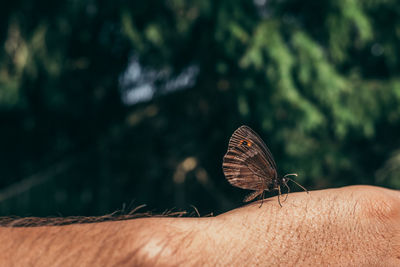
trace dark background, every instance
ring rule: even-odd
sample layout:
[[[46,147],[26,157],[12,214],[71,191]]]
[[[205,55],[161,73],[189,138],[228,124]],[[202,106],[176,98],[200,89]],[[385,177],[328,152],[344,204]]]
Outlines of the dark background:
[[[201,214],[219,213],[238,206],[248,192],[232,187],[224,178],[221,167],[229,138],[233,131],[242,124],[248,124],[261,135],[274,154],[280,174],[298,172],[297,181],[312,190],[355,184],[371,184],[400,189],[400,56],[400,4],[396,1],[339,1],[257,0],[251,1],[219,0],[82,1],[16,0],[2,4],[0,15],[0,215],[39,216],[100,215],[119,210],[128,211],[141,204],[149,205],[144,209],[159,212],[175,208],[179,210],[191,210],[191,205],[197,206]],[[301,190],[293,184],[292,190]]]

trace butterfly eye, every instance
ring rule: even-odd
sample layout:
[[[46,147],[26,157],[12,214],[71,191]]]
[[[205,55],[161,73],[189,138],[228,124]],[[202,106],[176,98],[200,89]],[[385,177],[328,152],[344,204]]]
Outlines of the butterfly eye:
[[[253,146],[252,145],[252,142],[245,140],[241,140],[239,143],[239,145],[243,145],[249,147]]]

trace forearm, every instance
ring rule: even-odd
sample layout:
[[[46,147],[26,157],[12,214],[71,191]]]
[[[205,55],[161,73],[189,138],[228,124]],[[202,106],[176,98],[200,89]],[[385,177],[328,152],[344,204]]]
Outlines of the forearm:
[[[214,261],[215,250],[210,246],[214,243],[209,241],[207,229],[211,218],[200,219],[184,218],[144,218],[132,220],[61,226],[24,227],[0,227],[0,253],[1,265],[6,266],[102,266],[131,266],[178,265],[182,264],[189,265]]]
[[[109,258],[114,259],[123,260],[122,255],[118,250],[122,249],[124,254],[134,252],[133,246],[124,246],[127,238],[131,235],[134,228],[129,232],[126,226],[121,228],[121,224],[117,221],[111,228],[109,223],[83,224],[77,225],[33,227],[11,228],[0,228],[0,257],[4,266],[26,266],[30,265],[45,266],[62,266],[83,265],[88,264],[93,265],[101,263],[105,264],[109,263]]]

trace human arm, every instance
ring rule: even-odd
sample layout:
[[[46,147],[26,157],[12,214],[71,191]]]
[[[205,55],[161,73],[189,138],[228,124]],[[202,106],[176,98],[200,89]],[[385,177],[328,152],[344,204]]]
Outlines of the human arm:
[[[387,266],[400,266],[400,192],[392,190],[369,186],[353,186],[341,188],[290,194],[286,202],[280,207],[275,197],[264,200],[264,205],[260,209],[258,203],[253,203],[215,217],[199,218],[146,218],[123,221],[57,226],[10,228],[0,228],[0,259],[8,266],[34,265],[41,266],[110,266],[199,265],[206,266],[225,265],[238,266],[267,265],[302,266],[306,265]]]

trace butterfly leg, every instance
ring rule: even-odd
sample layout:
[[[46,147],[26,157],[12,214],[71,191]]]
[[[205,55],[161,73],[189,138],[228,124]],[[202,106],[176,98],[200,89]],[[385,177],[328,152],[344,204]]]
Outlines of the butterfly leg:
[[[278,202],[280,206],[281,208],[282,206],[280,200],[281,193],[281,189],[279,185],[278,188]]]
[[[259,207],[260,208],[261,208],[263,203],[265,191],[262,191],[262,196],[261,203]]]
[[[286,196],[284,201],[283,201],[284,203],[287,199],[288,195],[290,192],[290,187],[286,184],[288,183],[284,183],[285,187],[286,185],[287,191]]]

